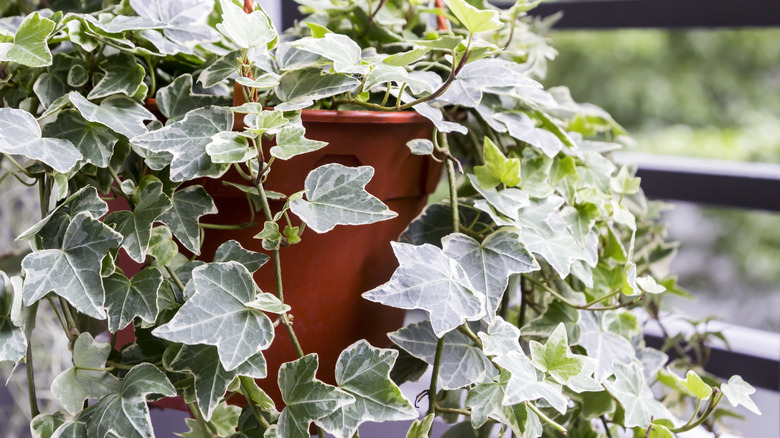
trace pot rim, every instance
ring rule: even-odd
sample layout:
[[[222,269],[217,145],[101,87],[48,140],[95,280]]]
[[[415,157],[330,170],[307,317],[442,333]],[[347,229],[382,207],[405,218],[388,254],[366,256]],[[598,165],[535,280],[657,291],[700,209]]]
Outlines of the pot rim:
[[[430,121],[415,111],[381,111],[343,110],[303,109],[301,112],[301,117],[303,121],[317,122],[360,123],[393,124],[420,123],[430,123]]]

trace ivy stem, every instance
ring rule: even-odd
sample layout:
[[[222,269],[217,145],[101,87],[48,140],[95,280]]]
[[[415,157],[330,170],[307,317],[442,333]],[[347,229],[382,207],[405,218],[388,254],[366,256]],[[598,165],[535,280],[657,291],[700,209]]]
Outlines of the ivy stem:
[[[437,383],[440,366],[446,334],[437,340],[437,344],[431,378],[428,392],[429,406],[427,414],[436,414],[436,405]]]
[[[33,357],[31,337],[27,339],[26,359],[25,366],[27,379],[28,393],[31,414],[31,418],[35,418],[40,412],[38,405],[35,385]],[[38,306],[35,304],[29,307],[30,315],[27,323],[29,324],[29,321],[34,321],[36,317]],[[30,329],[30,336],[32,332]]]
[[[480,338],[472,331],[468,325],[464,323],[464,324],[458,327],[458,331],[465,335],[469,338],[481,349],[483,349],[483,344]]]
[[[611,296],[615,295],[619,292],[615,292],[605,297],[603,297],[592,302],[581,305],[568,300],[555,290],[544,283],[537,280],[531,277],[527,276],[526,279],[541,287],[556,298],[568,305],[575,308],[583,310],[598,311],[614,310],[631,306],[644,298],[644,291],[639,296],[632,300],[627,302],[609,306],[593,307],[592,306]]]
[[[219,436],[215,426],[211,423],[206,421],[196,403],[187,403],[190,410],[195,417],[196,420],[200,425],[204,432],[209,433],[210,436],[215,437]]]
[[[200,223],[200,227],[205,229],[226,230],[239,230],[248,228],[255,225],[253,222],[247,222],[240,224],[216,224]]]
[[[19,170],[26,176],[30,178],[35,179],[35,176],[34,176],[25,168],[12,157],[8,154],[3,154],[3,156],[7,159]]]
[[[458,408],[454,408],[439,406],[437,402],[436,405],[436,409],[438,412],[445,413],[449,413],[462,415],[467,416],[471,416],[472,414],[471,410],[467,409]]]
[[[166,265],[165,264],[165,268],[168,273],[173,280],[177,287],[183,292],[184,292],[185,288],[184,284],[181,281],[170,266]]]
[[[567,431],[565,427],[559,424],[550,418],[542,412],[533,404],[529,402],[525,402],[526,406],[539,416],[543,420],[555,429],[559,431],[562,435],[567,435]]]
[[[50,304],[67,337],[68,337],[69,341],[73,341],[74,339],[65,321],[54,303],[53,299],[48,295],[45,297]]]
[[[706,410],[702,414],[696,421],[674,429],[670,429],[671,433],[677,434],[689,431],[697,427],[703,423],[715,409],[719,403],[723,395],[718,388],[712,388],[712,397],[708,406]]]
[[[246,400],[249,404],[253,414],[256,418],[259,424],[266,429],[270,428],[270,425],[266,419],[262,415],[256,405],[252,400],[246,387],[240,377],[239,381],[240,383],[240,389]]]
[[[69,333],[68,338],[73,337],[74,339],[80,335],[80,330],[71,311],[69,303],[62,297],[58,297],[60,305],[68,325],[68,329]]]

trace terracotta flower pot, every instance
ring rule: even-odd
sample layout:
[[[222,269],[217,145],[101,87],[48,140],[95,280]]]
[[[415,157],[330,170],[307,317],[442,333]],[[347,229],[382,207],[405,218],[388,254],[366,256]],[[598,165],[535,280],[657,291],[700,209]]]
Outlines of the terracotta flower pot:
[[[320,363],[318,378],[334,384],[334,369],[339,353],[351,343],[364,338],[376,346],[388,346],[386,333],[401,327],[404,311],[372,303],[362,298],[362,293],[387,281],[397,266],[390,244],[421,211],[437,184],[441,173],[441,164],[428,157],[412,155],[405,143],[416,138],[430,138],[433,129],[429,121],[413,112],[389,113],[350,111],[304,110],[302,116],[307,138],[329,142],[325,148],[284,161],[276,160],[265,184],[266,189],[288,194],[303,190],[306,175],[315,168],[328,163],[338,163],[349,166],[370,165],[376,172],[366,189],[398,214],[397,218],[373,224],[357,226],[338,226],[326,234],[318,234],[307,227],[299,243],[280,250],[285,303],[291,305],[295,331],[305,353],[319,353]],[[245,194],[216,180],[204,180],[205,188],[214,199],[220,214],[202,218],[207,223],[236,224],[250,220]],[[258,383],[280,404],[281,398],[276,382],[278,368],[283,363],[297,358],[285,329],[279,325],[273,345],[264,353],[268,363],[269,376]],[[206,230],[200,259],[210,260],[221,243],[235,238],[247,249],[263,251],[260,240],[252,238],[262,229],[262,221],[256,216],[257,227],[240,230]],[[270,261],[253,276],[263,291],[275,293],[274,267]],[[282,201],[271,201],[272,211],[281,208]],[[268,157],[271,144],[263,144],[264,152]]]

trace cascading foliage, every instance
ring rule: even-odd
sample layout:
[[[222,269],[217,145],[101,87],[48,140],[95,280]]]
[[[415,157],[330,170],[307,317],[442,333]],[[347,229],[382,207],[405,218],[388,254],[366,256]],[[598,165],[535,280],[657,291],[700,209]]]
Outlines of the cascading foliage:
[[[40,187],[42,219],[19,237],[32,247],[17,276],[0,272],[0,361],[25,362],[30,383],[35,355],[29,344],[39,306],[53,306],[73,351],[73,366],[51,382],[51,392],[63,410],[39,414],[31,382],[32,434],[42,437],[153,437],[147,400],[182,395],[193,411],[185,437],[306,437],[311,424],[337,437],[354,437],[361,423],[415,419],[406,437],[428,437],[434,415],[458,423],[446,436],[616,436],[626,428],[638,437],[669,437],[701,425],[716,432],[723,399],[759,412],[749,396],[755,390],[737,375],[724,384],[703,370],[709,333],[666,342],[677,358],[644,345],[641,314],[657,321],[664,294],[684,294],[666,267],[675,250],[657,220],[662,204],[647,201],[630,169],[614,165],[609,153],[628,143],[625,131],[601,108],[575,103],[564,86],[546,90],[537,82],[555,53],[537,33],[549,26],[526,15],[536,4],[521,0],[501,11],[483,1],[447,0],[443,9],[426,0],[297,0],[308,17],[280,35],[260,7],[248,14],[232,0],[67,2],[72,9],[23,11],[21,5],[8,6],[0,23],[0,154],[16,166],[0,183],[14,179]],[[306,137],[299,110],[308,108],[419,112],[435,126],[434,136],[408,142],[412,153],[446,161],[449,200],[430,205],[392,247],[400,265],[387,283],[364,293],[364,298],[390,306],[425,311],[429,318],[388,334],[398,349],[377,348],[361,340],[343,351],[335,368],[336,386],[317,380],[318,357],[300,347],[281,291],[260,291],[251,275],[272,258],[279,280],[279,252],[301,240],[303,226],[292,226],[291,213],[317,233],[390,219],[396,214],[365,189],[375,169],[328,164],[310,171],[302,193],[269,193],[263,183],[275,163],[328,146]],[[256,237],[271,255],[246,250],[235,240],[224,243],[209,264],[181,253],[200,254],[203,216],[218,212],[200,178],[220,178],[231,168],[242,176],[253,223],[264,227]],[[276,342],[293,342],[300,359],[281,366],[278,383],[286,406],[277,406],[255,382],[269,373],[262,351]],[[432,364],[427,416],[421,416],[397,385],[419,377]],[[143,268],[130,278],[116,265],[120,248]],[[116,352],[116,332],[133,324],[137,340]],[[251,402],[243,410],[225,401],[236,392]],[[274,339],[274,323],[284,324],[291,339]],[[269,198],[286,200],[281,211],[271,212]],[[232,107],[232,84],[246,103]],[[276,144],[265,157],[260,141],[273,139]],[[108,208],[110,198],[126,203],[127,209]],[[159,115],[143,104],[154,96]],[[244,121],[244,131],[232,130],[237,117]]]

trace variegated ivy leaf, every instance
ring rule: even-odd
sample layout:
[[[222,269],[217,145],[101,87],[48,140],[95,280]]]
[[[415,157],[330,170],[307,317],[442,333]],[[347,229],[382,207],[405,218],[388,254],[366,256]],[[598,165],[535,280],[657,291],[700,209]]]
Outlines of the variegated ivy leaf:
[[[761,412],[749,396],[757,391],[750,384],[745,382],[740,376],[736,375],[731,377],[727,383],[721,385],[720,389],[726,397],[730,404],[734,407],[741,405],[756,414],[761,415]]]
[[[674,419],[673,415],[655,398],[645,379],[641,365],[635,361],[627,365],[617,361],[614,365],[614,380],[608,381],[604,383],[609,392],[618,400],[625,410],[624,426],[627,428],[648,426],[652,418],[657,419]]]
[[[207,20],[214,8],[214,0],[194,0],[187,2],[173,2],[166,0],[130,0],[130,4],[139,16],[158,22],[165,23],[167,27],[163,30],[164,36],[176,43],[189,47],[202,43],[215,41],[219,38],[217,32],[207,25]]]
[[[170,263],[178,253],[178,246],[173,239],[173,236],[170,230],[167,226],[157,226],[152,229],[151,237],[149,243],[147,254],[155,258],[159,266],[164,266],[170,264]]]
[[[270,347],[274,332],[270,319],[261,311],[245,305],[255,299],[255,284],[249,271],[239,262],[219,262],[206,264],[193,270],[192,274],[196,292],[179,310],[170,322],[154,330],[153,334],[161,338],[190,345],[201,344],[217,346],[220,361],[226,370],[232,371],[261,350]]]
[[[578,324],[581,328],[581,333],[579,344],[585,349],[589,356],[597,361],[597,367],[594,374],[595,379],[600,383],[605,382],[607,378],[613,374],[614,368],[618,363],[629,364],[636,355],[631,344],[627,339],[604,328],[602,322],[603,315],[598,315],[594,312],[580,310]]]
[[[544,258],[553,268],[559,275],[563,279],[567,277],[571,271],[573,264],[578,260],[588,260],[588,257],[584,250],[571,234],[560,216],[556,213],[549,218],[550,227],[549,230],[545,230],[540,233],[534,230],[524,229],[522,234],[524,243],[529,250]]]
[[[7,361],[12,362],[17,362],[25,356],[27,345],[27,339],[23,330],[14,323],[11,318],[14,301],[15,293],[13,285],[10,280],[4,272],[0,270],[0,363]],[[22,290],[18,290],[15,294],[21,294]]]
[[[684,380],[668,368],[665,370],[660,370],[657,375],[658,381],[671,388],[679,391],[689,396],[704,400],[709,399],[712,394],[712,387],[702,380],[702,379],[694,370],[689,370]]]
[[[380,63],[372,66],[363,87],[364,90],[371,90],[377,87],[386,87],[390,83],[394,83],[400,86],[401,84],[406,83],[408,88],[413,94],[418,95],[426,92],[431,93],[434,89],[434,85],[427,82],[412,75],[403,67],[390,65],[384,63]],[[378,89],[373,91],[379,91]]]
[[[295,156],[315,151],[327,146],[328,142],[313,140],[305,138],[305,129],[302,125],[292,124],[288,124],[279,131],[276,137],[276,145],[270,149],[271,155],[279,159],[286,160]]]
[[[85,161],[98,167],[104,168],[109,165],[116,144],[119,138],[114,132],[101,124],[87,121],[77,110],[66,110],[59,113],[55,121],[46,125],[43,131],[46,136],[70,141],[83,156]]]
[[[136,60],[134,56],[125,53],[121,53],[109,57],[100,63],[100,68],[105,74],[90,92],[87,97],[90,99],[98,99],[120,93],[132,98],[141,85],[145,76],[145,69]]]
[[[71,421],[65,423],[58,428],[52,436],[51,438],[90,438],[87,433],[86,423],[80,422]]]
[[[447,334],[440,364],[439,376],[443,389],[450,390],[458,389],[472,384],[488,381],[497,375],[496,370],[490,361],[475,343],[460,332],[454,331]],[[397,345],[416,357],[433,366],[438,340],[437,335],[432,332],[430,321],[423,321],[405,327],[395,332],[389,333],[388,337]]]
[[[254,378],[265,378],[267,374],[266,363],[262,353],[257,353],[231,371],[227,371],[220,362],[217,347],[205,345],[184,345],[179,347],[171,347],[166,351],[164,359],[168,364],[168,368],[173,371],[188,372],[194,376],[194,387],[197,404],[206,419],[210,420],[217,406],[222,399],[231,382],[238,376],[248,376]]]
[[[208,425],[192,418],[185,418],[185,422],[189,429],[188,431],[177,435],[181,438],[209,438],[213,437],[212,431],[209,427],[210,424],[215,428],[218,436],[229,436],[234,433],[241,416],[241,408],[225,403],[219,403],[215,409],[212,415]]]
[[[400,264],[388,282],[363,294],[364,298],[390,306],[405,309],[423,309],[430,315],[432,328],[437,337],[441,337],[465,322],[478,320],[485,316],[485,295],[473,287],[465,270],[454,260],[446,256],[442,250],[430,244],[418,246],[391,242],[395,254]]]
[[[183,119],[157,130],[135,137],[131,141],[132,145],[154,152],[167,152],[173,156],[170,166],[170,177],[172,181],[177,182],[185,181],[204,176],[215,177],[221,176],[228,168],[228,164],[214,164],[205,148],[213,141],[212,137],[220,132],[231,131],[233,123],[233,113],[229,108],[208,106],[190,111]]]
[[[466,272],[474,288],[486,294],[487,300],[486,304],[487,316],[489,321],[494,318],[508,284],[510,275],[531,272],[541,268],[523,244],[518,231],[504,228],[491,234],[480,243],[470,237],[463,234],[452,234],[446,237],[442,241],[444,252],[447,256],[457,261]]]
[[[283,74],[279,84],[275,90],[277,97],[283,102],[275,107],[282,111],[291,111],[310,107],[317,100],[354,90],[360,85],[360,80],[344,74],[323,74],[321,68],[310,68],[306,69],[289,71]]]
[[[341,73],[352,73],[365,75],[369,72],[370,66],[362,64],[361,55],[362,51],[359,45],[348,36],[335,33],[328,33],[320,38],[305,37],[291,44],[293,47],[299,49],[308,51],[319,55],[332,61],[334,71]]]
[[[205,215],[218,213],[216,207],[212,199],[202,186],[190,186],[175,192],[172,197],[173,206],[159,217],[159,221],[168,226],[179,241],[190,251],[196,255],[200,254],[200,237],[199,218]]]
[[[262,75],[255,79],[250,78],[246,77],[237,77],[236,82],[246,87],[253,88],[261,90],[267,90],[273,88],[278,85],[280,80],[281,76],[275,73],[266,73]]]
[[[355,402],[355,397],[335,387],[326,384],[316,379],[315,374],[318,367],[318,356],[314,354],[309,354],[297,360],[283,364],[279,370],[278,384],[281,391],[283,400],[286,405],[279,418],[277,425],[277,436],[288,438],[309,438],[309,426],[312,421],[318,420],[331,414],[342,407]]]
[[[503,25],[499,18],[499,11],[491,10],[481,10],[471,5],[465,0],[445,0],[445,3],[461,23],[470,33],[475,33],[499,30]]]
[[[162,274],[157,267],[147,267],[129,279],[120,273],[115,273],[103,280],[106,292],[106,301],[105,305],[108,315],[108,327],[110,332],[114,333],[130,324],[136,316],[148,323],[154,323],[158,314],[158,292],[163,280]]]
[[[118,392],[122,384],[119,379],[106,371],[97,371],[93,369],[105,368],[105,364],[111,350],[111,345],[107,343],[97,343],[90,333],[82,333],[76,340],[73,347],[73,356],[74,366],[66,370],[56,377],[52,383],[52,394],[57,400],[70,414],[75,415],[81,411],[85,400],[89,398],[100,398]]]
[[[154,438],[152,423],[146,401],[147,395],[158,394],[164,396],[171,397],[176,395],[176,390],[167,378],[164,373],[151,364],[143,363],[131,369],[121,382],[121,388],[116,392],[103,398],[96,404],[91,406],[80,413],[75,420],[86,423],[87,434],[88,438],[111,438],[115,437],[132,438]]]
[[[532,362],[538,369],[548,374],[557,382],[563,384],[567,384],[570,379],[580,374],[583,370],[584,365],[586,361],[586,356],[578,355],[571,353],[568,342],[566,331],[563,323],[560,323],[548,339],[544,345],[536,341],[531,340],[529,345],[531,353]]]
[[[658,294],[662,293],[666,291],[666,287],[662,285],[658,284],[654,278],[650,276],[643,276],[636,279],[637,285],[644,291],[651,294]]]
[[[222,106],[229,106],[231,102],[229,97],[218,96],[205,94],[198,94],[193,91],[193,77],[189,74],[184,74],[179,76],[167,86],[160,89],[156,95],[157,99],[157,103],[161,113],[170,120],[177,120],[185,116],[189,111],[211,105]]]
[[[139,16],[128,16],[124,15],[114,16],[111,14],[100,14],[97,18],[91,15],[81,15],[83,19],[107,33],[122,33],[131,30],[162,29],[168,26],[164,23]]]
[[[510,406],[527,401],[532,401],[543,399],[559,412],[565,414],[567,406],[567,399],[563,396],[561,387],[552,384],[539,377],[536,369],[530,359],[521,352],[513,351],[506,355],[494,358],[494,362],[511,373],[511,377],[505,388],[505,393],[501,404],[505,406]]]
[[[406,143],[412,154],[417,155],[431,155],[434,150],[434,146],[432,141],[427,139],[413,139]]]
[[[229,53],[219,58],[212,64],[205,68],[198,77],[198,81],[203,88],[209,88],[215,86],[235,73],[237,73],[240,64],[238,60],[240,56],[240,51],[237,50]]]
[[[72,92],[67,96],[71,102],[86,120],[104,125],[116,132],[130,138],[146,133],[147,129],[144,123],[145,120],[155,120],[154,115],[136,101],[124,96],[112,96],[102,101],[99,106],[94,104],[77,92]]]
[[[23,296],[25,305],[30,306],[52,291],[66,299],[80,312],[98,319],[104,319],[106,315],[103,308],[104,300],[104,290],[101,274],[101,262],[110,249],[117,248],[122,240],[121,235],[99,221],[92,218],[88,212],[83,212],[74,216],[66,228],[60,249],[50,249],[34,252],[25,257],[22,264],[26,274]]]
[[[231,131],[219,132],[212,136],[211,142],[206,145],[205,149],[212,162],[218,164],[243,163],[257,156],[257,151],[250,145],[246,136],[242,135],[243,133]]]
[[[265,49],[266,46],[277,38],[277,32],[267,14],[261,9],[254,10],[249,14],[245,13],[243,9],[229,0],[220,0],[220,4],[223,12],[222,16],[223,22],[217,24],[217,29],[224,35],[229,38],[239,46],[246,49],[254,47]]]
[[[53,414],[40,414],[32,419],[30,423],[30,430],[33,438],[50,438],[58,428],[64,424],[67,420],[63,411],[58,411]]]
[[[452,232],[452,210],[449,204],[435,203],[427,206],[423,211],[418,218],[413,221],[402,235],[400,239],[401,241],[417,245],[428,243],[440,246],[443,238]],[[479,229],[486,228],[493,226],[493,221],[489,215],[470,206],[461,204],[458,211],[461,224],[472,224]]]
[[[415,62],[430,52],[431,48],[419,46],[414,46],[412,49],[407,51],[393,54],[383,59],[382,62],[391,66],[405,66]]]
[[[494,143],[487,137],[485,137],[484,144],[484,156],[485,164],[480,166],[475,166],[474,171],[478,180],[480,185],[486,188],[493,188],[502,183],[508,187],[512,187],[518,185],[521,180],[521,164],[520,159],[514,158],[508,159]]]
[[[152,225],[161,215],[172,207],[172,202],[163,191],[163,184],[159,181],[152,181],[144,186],[140,192],[138,205],[131,211],[118,211],[108,214],[105,219],[105,223],[114,225],[115,230],[124,236],[122,247],[132,259],[140,263],[144,262],[151,237]]]
[[[429,414],[423,418],[414,421],[410,426],[409,430],[407,431],[406,438],[426,438],[430,436],[430,432],[435,416],[434,414]]]
[[[521,190],[516,188],[506,188],[502,190],[496,190],[496,188],[489,188],[482,185],[476,175],[467,174],[472,186],[482,195],[489,204],[499,212],[514,221],[518,220],[519,209],[528,206],[530,202],[529,196]]]
[[[55,23],[50,19],[41,17],[38,11],[36,11],[25,18],[19,26],[14,35],[13,42],[4,42],[0,43],[0,61],[8,61],[24,65],[30,67],[44,67],[52,64],[52,54],[48,47],[48,39],[55,27]]]
[[[40,101],[44,108],[48,108],[58,99],[65,95],[74,88],[81,86],[79,85],[71,85],[69,78],[71,71],[79,67],[86,73],[86,62],[79,58],[63,53],[57,53],[53,56],[52,65],[47,68],[45,73],[41,74],[35,81],[33,86],[33,90]]]
[[[417,411],[390,378],[389,374],[398,354],[396,350],[374,348],[367,341],[362,340],[353,344],[341,353],[336,365],[336,380],[338,387],[355,397],[355,402],[341,407],[335,412],[316,421],[323,429],[339,438],[351,438],[357,431],[358,426],[366,421],[381,422],[417,419],[418,415]]]
[[[67,226],[69,219],[79,213],[84,212],[88,213],[93,219],[98,219],[108,212],[108,204],[100,198],[96,188],[90,185],[82,188],[70,196],[55,208],[45,217],[40,221],[22,233],[16,240],[22,240],[31,238],[46,228],[47,224],[54,219],[64,218],[62,221],[64,226]]]
[[[519,339],[520,331],[516,326],[506,321],[500,316],[496,316],[488,327],[487,333],[481,331],[477,334],[483,343],[483,350],[484,354],[492,356],[498,356],[505,355],[513,351],[517,351],[520,347]]]
[[[564,147],[564,143],[554,134],[548,130],[536,127],[536,123],[525,113],[500,113],[495,116],[495,120],[499,121],[506,126],[509,134],[514,138],[527,143],[538,149],[550,158],[554,158]]]
[[[514,62],[498,58],[486,58],[470,62],[462,68],[449,88],[439,99],[452,104],[473,108],[478,106],[485,101],[486,92],[496,88],[511,88],[522,87],[534,90],[541,89],[541,85],[519,70],[518,65]],[[501,128],[501,126],[491,120],[487,122]],[[488,108],[483,107],[480,111],[484,113]],[[493,119],[491,114],[487,119]],[[505,132],[505,128],[498,131]]]
[[[230,240],[220,245],[215,254],[213,260],[216,262],[224,262],[233,261],[243,264],[252,274],[256,271],[269,260],[269,256],[265,254],[244,249],[238,241],[234,240]]]
[[[388,209],[386,205],[377,198],[365,191],[365,185],[373,178],[374,170],[371,166],[349,167],[336,163],[322,165],[310,172],[305,181],[305,199],[296,199],[290,205],[292,212],[301,218],[310,228],[319,233],[324,233],[329,231],[337,225],[356,225],[369,224],[394,218],[398,214]]]
[[[518,437],[527,438],[536,438],[542,435],[542,425],[537,415],[527,407],[525,403],[521,403],[510,406],[506,406],[502,404],[511,375],[508,371],[504,370],[500,375],[498,380],[477,385],[469,390],[465,403],[471,410],[471,423],[475,429],[482,427],[490,417],[509,426]]]
[[[38,160],[51,167],[58,172],[65,173],[72,169],[83,156],[73,145],[70,141],[56,138],[43,138],[41,129],[33,115],[21,109],[9,108],[0,108],[0,153],[19,155],[23,155],[31,159]]]

